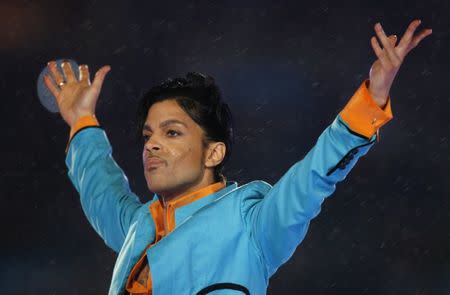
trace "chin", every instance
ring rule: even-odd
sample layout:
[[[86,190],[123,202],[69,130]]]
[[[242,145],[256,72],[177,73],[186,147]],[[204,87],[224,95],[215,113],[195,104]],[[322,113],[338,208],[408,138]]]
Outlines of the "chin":
[[[168,193],[181,192],[187,188],[189,188],[192,184],[197,182],[197,178],[178,179],[180,177],[169,176],[157,173],[151,172],[146,172],[145,175],[147,186],[150,191],[159,195],[164,193]]]
[[[147,186],[149,190],[155,193],[159,192],[165,186],[164,183],[163,179],[160,178],[153,174],[151,175],[147,175],[147,172],[145,175]]]
[[[147,186],[150,191],[156,193],[160,193],[158,192],[164,191],[165,186],[164,183],[159,182],[154,180],[150,181],[147,180]]]
[[[165,179],[160,178],[156,177],[152,177],[151,180],[147,179],[147,186],[150,191],[159,195],[163,193],[168,191],[172,191],[174,187],[174,185],[166,182]]]

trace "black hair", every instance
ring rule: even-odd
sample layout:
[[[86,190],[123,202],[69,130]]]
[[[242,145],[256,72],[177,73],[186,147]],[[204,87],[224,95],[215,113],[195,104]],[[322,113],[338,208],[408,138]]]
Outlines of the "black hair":
[[[226,153],[222,162],[214,168],[214,181],[221,181],[226,179],[222,173],[224,165],[229,158],[231,154],[233,142],[233,128],[232,115],[229,106],[223,102],[221,92],[218,86],[212,77],[194,72],[188,72],[185,77],[168,78],[167,80],[149,89],[140,99],[137,112],[137,134],[138,138],[142,138],[142,132],[149,110],[153,104],[166,100],[171,99],[175,100],[178,104],[204,131],[203,146],[206,147],[209,142],[223,142],[226,147]]]

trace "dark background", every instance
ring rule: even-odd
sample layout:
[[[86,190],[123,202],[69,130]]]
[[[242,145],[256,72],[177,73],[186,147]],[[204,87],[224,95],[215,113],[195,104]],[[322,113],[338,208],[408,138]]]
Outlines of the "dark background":
[[[91,75],[104,63],[113,66],[105,81],[97,108],[97,116],[107,133],[114,149],[114,157],[127,174],[132,188],[146,202],[152,195],[146,188],[141,160],[141,147],[132,136],[138,97],[143,91],[170,76],[183,75],[189,71],[199,71],[214,76],[234,113],[237,143],[225,174],[240,185],[259,178],[273,184],[292,165],[306,154],[324,128],[330,124],[368,74],[375,57],[370,44],[374,24],[379,20],[388,34],[397,34],[400,38],[411,20],[421,18],[423,27],[432,27],[433,33],[406,58],[391,91],[394,119],[381,129],[381,139],[359,163],[323,206],[321,214],[312,222],[308,234],[293,256],[270,280],[267,294],[450,294],[450,230],[449,185],[450,75],[450,1],[199,1],[9,1],[1,0],[0,5],[1,168],[0,173],[1,234],[0,247],[0,294],[107,294],[116,256],[93,231],[82,212],[77,193],[68,178],[64,151],[70,129],[59,116],[49,113],[40,105],[36,91],[36,78],[49,59],[69,57],[90,66]]]

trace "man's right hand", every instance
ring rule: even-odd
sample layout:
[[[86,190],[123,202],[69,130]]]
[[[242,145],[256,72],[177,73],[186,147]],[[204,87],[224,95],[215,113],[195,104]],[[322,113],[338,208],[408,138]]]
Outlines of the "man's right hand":
[[[110,70],[111,66],[104,66],[96,72],[93,83],[91,85],[89,74],[89,70],[87,65],[79,65],[79,71],[80,75],[79,80],[75,75],[69,62],[63,62],[61,66],[67,80],[64,82],[64,77],[58,69],[55,61],[49,61],[48,67],[52,76],[53,80],[47,75],[44,76],[44,80],[45,84],[53,95],[55,96],[61,115],[71,128],[81,116],[94,115],[97,100],[100,93],[103,82],[106,75]]]

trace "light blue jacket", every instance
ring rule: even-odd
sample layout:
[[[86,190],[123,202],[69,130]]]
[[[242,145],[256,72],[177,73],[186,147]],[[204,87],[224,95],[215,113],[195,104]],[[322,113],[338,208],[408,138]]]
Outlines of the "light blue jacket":
[[[306,234],[310,221],[320,212],[322,201],[334,192],[336,183],[343,180],[361,156],[366,154],[375,141],[377,134],[373,135],[370,140],[351,131],[339,115],[323,132],[315,145],[303,159],[292,166],[274,186],[259,180],[240,186],[235,182],[227,182],[227,186],[221,190],[177,209],[175,213],[176,228],[146,252],[150,268],[154,295],[171,294],[206,294],[211,289],[215,291],[210,294],[265,294],[269,279],[292,255]],[[137,196],[130,190],[127,178],[112,157],[112,149],[105,133],[100,127],[88,127],[78,132],[70,143],[66,160],[69,176],[80,195],[82,207],[90,223],[108,246],[119,254],[114,268],[109,294],[123,294],[129,273],[146,248],[155,238],[155,225],[149,210],[149,204],[158,200],[157,194],[146,204],[142,204]]]

